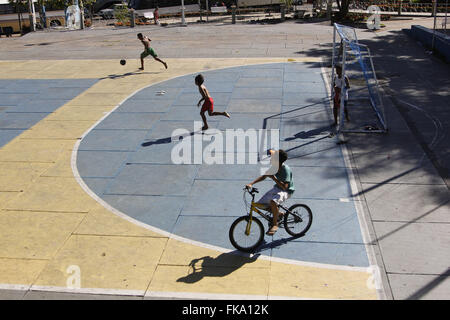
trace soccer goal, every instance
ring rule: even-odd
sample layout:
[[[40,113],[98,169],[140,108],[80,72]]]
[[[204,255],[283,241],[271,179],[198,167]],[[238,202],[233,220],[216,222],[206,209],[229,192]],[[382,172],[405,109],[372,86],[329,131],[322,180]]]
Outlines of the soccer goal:
[[[370,51],[368,47],[358,42],[357,36],[354,28],[335,23],[333,37],[332,67],[331,76],[331,87],[332,97],[334,97],[334,80],[336,76],[336,66],[340,66],[342,70],[342,74],[341,79],[348,77],[350,88],[347,93],[346,85],[342,86],[341,97],[345,97],[348,92],[348,101],[346,103],[344,98],[340,99],[340,104],[338,120],[338,132],[349,132],[364,133],[368,132],[377,133],[383,133],[388,131],[385,115],[383,102]],[[345,109],[344,103],[347,104],[348,115],[350,119],[347,121],[344,113]]]

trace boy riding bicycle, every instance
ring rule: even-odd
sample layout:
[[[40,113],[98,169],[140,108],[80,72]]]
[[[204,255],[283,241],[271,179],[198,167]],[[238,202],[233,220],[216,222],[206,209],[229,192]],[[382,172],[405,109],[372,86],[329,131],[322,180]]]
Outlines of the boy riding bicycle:
[[[288,158],[287,153],[283,150],[276,151],[272,149],[268,151],[272,158],[278,156],[278,172],[274,175],[265,175],[261,176],[246,186],[251,189],[253,184],[263,181],[268,177],[272,179],[275,183],[272,189],[267,192],[257,203],[268,205],[273,215],[273,226],[268,230],[267,235],[273,235],[278,229],[278,221],[279,211],[278,206],[291,197],[295,190],[292,172],[288,165],[284,163]]]

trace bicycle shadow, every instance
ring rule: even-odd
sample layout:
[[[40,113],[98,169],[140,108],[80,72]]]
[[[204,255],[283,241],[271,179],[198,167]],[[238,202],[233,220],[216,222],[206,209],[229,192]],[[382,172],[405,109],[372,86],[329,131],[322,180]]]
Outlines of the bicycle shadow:
[[[258,247],[257,247],[253,253],[256,254],[261,254],[265,251],[269,251],[270,250],[281,246],[288,243],[289,242],[300,238],[302,237],[297,237],[289,236],[291,237],[283,238],[272,241],[269,242],[264,239],[262,244]]]
[[[192,260],[189,265],[193,270],[193,272],[176,280],[178,282],[182,282],[191,284],[199,281],[206,277],[223,277],[228,275],[247,264],[256,262],[259,257],[259,254],[251,256],[237,251],[235,251],[228,253],[223,253],[216,257],[206,256]],[[202,260],[202,262],[199,268],[195,265]]]

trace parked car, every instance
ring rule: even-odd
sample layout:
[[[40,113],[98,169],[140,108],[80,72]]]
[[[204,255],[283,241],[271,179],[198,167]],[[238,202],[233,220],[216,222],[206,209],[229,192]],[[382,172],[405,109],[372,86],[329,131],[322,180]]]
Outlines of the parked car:
[[[103,9],[98,12],[99,15],[104,19],[113,19],[114,17],[114,10],[111,6],[110,8]]]

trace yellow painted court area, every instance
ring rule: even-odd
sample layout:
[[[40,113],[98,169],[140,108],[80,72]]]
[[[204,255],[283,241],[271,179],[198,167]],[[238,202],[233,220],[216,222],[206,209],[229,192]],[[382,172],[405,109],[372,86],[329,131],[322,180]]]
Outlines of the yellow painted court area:
[[[73,175],[71,164],[72,151],[79,138],[99,120],[137,90],[182,75],[220,68],[261,63],[288,62],[286,58],[246,59],[166,59],[169,67],[166,71],[161,64],[147,61],[145,71],[137,72],[138,60],[129,60],[123,67],[116,60],[14,61],[0,61],[1,79],[101,79],[96,84],[14,139],[0,149],[0,286],[45,290],[68,291],[69,266],[78,266],[81,273],[81,289],[73,288],[71,292],[96,292],[126,294],[176,296],[241,295],[265,299],[270,297],[336,299],[377,299],[376,290],[367,285],[370,274],[363,269],[300,263],[295,264],[267,259],[257,259],[226,253],[184,242],[157,233],[119,217],[97,202],[84,191]],[[308,58],[294,61],[318,62],[318,59]]]

